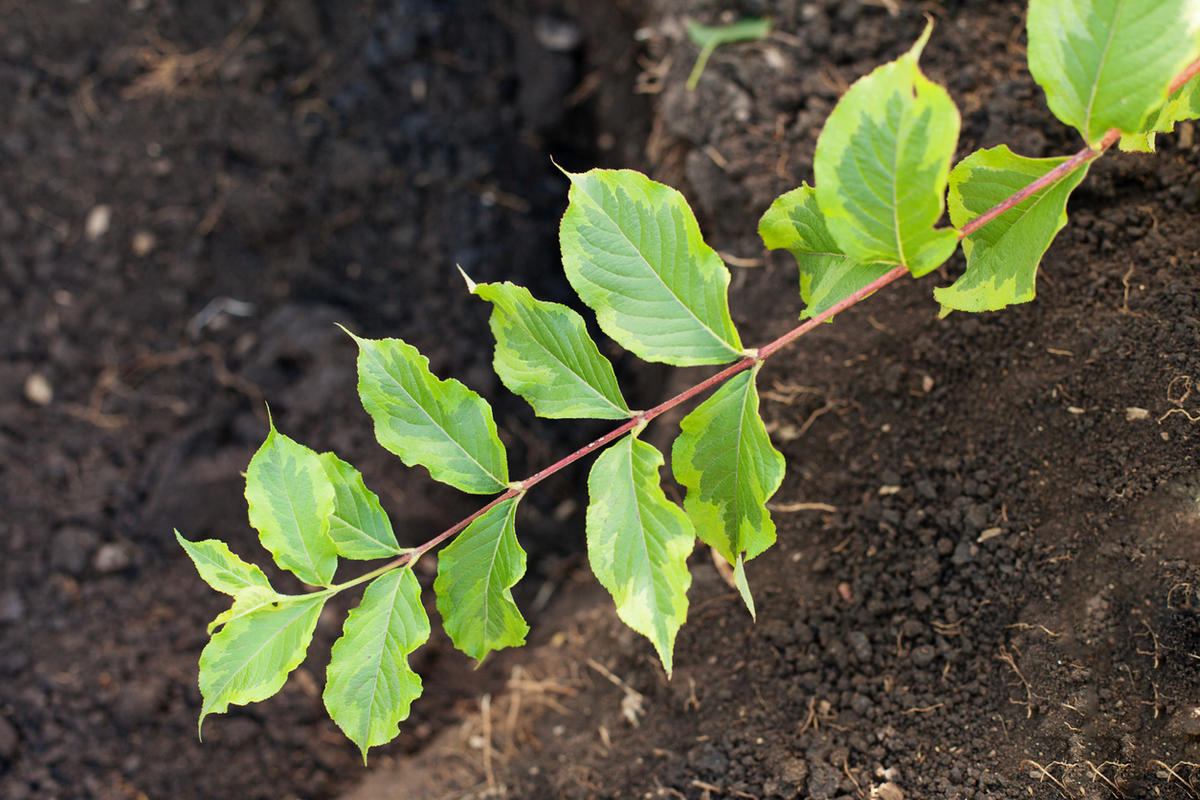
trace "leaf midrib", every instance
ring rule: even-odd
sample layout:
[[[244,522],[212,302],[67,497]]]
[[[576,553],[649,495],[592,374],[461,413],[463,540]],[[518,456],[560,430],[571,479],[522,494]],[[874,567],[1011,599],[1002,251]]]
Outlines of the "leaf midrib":
[[[670,286],[663,279],[640,249],[629,237],[619,223],[598,200],[589,193],[586,189],[582,189],[583,193],[601,213],[606,218],[611,222],[616,230],[650,272],[678,305],[704,330],[717,342],[731,353],[737,354],[737,350],[698,316]],[[685,224],[684,234],[686,239],[687,233]]]
[[[1088,101],[1085,108],[1084,127],[1084,134],[1090,146],[1091,143],[1091,121],[1093,108],[1100,83],[1100,79],[1105,67],[1119,21],[1124,4],[1124,0],[1117,0],[1112,24],[1109,29],[1108,36],[1100,55],[1100,60],[1095,71],[1091,84]]]
[[[420,404],[417,400],[400,381],[394,378],[382,359],[377,359],[383,373],[403,394],[412,403],[411,407],[418,409],[435,429],[441,433],[447,441],[451,442],[469,461],[477,466],[482,473],[493,480],[499,488],[505,486],[505,481],[501,480],[486,467],[460,442],[442,425],[436,420],[424,406]],[[451,383],[452,379],[442,380],[435,377],[430,371],[425,370],[429,375],[433,384],[440,384]]]
[[[580,383],[596,396],[623,415],[629,415],[629,409],[618,406],[606,395],[599,389],[591,384],[579,371],[574,369],[546,345],[542,343],[535,333],[525,322],[523,316],[516,314],[509,314],[516,326],[527,334],[534,344],[561,366]],[[566,323],[570,326],[570,319]]]
[[[235,671],[231,673],[227,679],[219,688],[216,693],[216,697],[220,697],[233,680],[245,670],[247,666],[259,656],[274,641],[311,610],[314,600],[297,602],[295,607],[302,608],[301,612],[278,628],[274,633],[257,648],[251,656],[244,660]],[[230,701],[226,700],[227,708]]]

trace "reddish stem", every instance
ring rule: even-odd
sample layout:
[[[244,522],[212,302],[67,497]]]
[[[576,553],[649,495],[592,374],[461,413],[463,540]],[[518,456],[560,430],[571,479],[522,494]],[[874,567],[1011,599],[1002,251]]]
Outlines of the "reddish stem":
[[[529,488],[576,461],[603,447],[632,430],[762,361],[797,338],[881,288],[907,274],[906,266],[899,266],[838,302],[762,348],[754,355],[744,358],[671,398],[648,410],[637,413],[620,426],[515,485],[472,514],[408,553],[400,556],[385,567],[397,567],[414,560],[464,529],[477,519],[503,502],[521,495]]]
[[[960,240],[974,232],[1031,196],[1062,179],[1083,165],[1098,157],[1120,138],[1120,131],[1113,129],[1106,133],[1097,148],[1085,147],[1069,159],[1016,192],[994,207],[966,223],[959,231]]]
[[[1172,94],[1183,86],[1189,81],[1200,73],[1200,58],[1193,62],[1171,82],[1168,88],[1168,94]]]
[[[761,348],[755,354],[744,358],[651,409],[637,413],[620,426],[515,485],[472,514],[416,548],[385,565],[385,569],[401,566],[414,560],[464,529],[477,519],[503,502],[519,496],[535,484],[669,410],[759,363],[830,318],[908,273],[907,266],[901,265]],[[1114,129],[1108,131],[1095,148],[1085,147],[1060,165],[1016,192],[994,207],[971,220],[958,231],[958,239],[963,239],[1031,196],[1062,179],[1085,164],[1099,157],[1120,138],[1120,130]],[[1174,79],[1169,87],[1169,93],[1176,91],[1200,72],[1200,58]]]

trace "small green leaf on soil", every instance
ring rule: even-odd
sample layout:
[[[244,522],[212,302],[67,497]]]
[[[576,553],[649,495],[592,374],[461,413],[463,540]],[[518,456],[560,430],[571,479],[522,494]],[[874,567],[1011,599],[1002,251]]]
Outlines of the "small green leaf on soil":
[[[701,48],[694,66],[687,80],[686,87],[689,91],[694,89],[713,51],[721,45],[765,39],[770,33],[771,21],[767,18],[748,17],[726,25],[710,26],[691,21],[687,24],[687,33],[690,40]]]

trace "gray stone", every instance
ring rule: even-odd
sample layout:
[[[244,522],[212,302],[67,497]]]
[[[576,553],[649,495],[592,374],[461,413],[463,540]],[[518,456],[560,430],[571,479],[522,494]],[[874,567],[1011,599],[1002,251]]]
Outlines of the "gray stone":
[[[75,577],[81,575],[87,567],[95,550],[99,544],[99,538],[88,529],[73,525],[62,528],[55,536],[52,544],[51,565],[54,569]]]
[[[936,655],[935,649],[929,645],[921,645],[913,649],[911,655],[911,659],[914,665],[922,668],[930,665],[933,661]]]
[[[817,762],[812,765],[807,784],[807,790],[811,800],[831,800],[837,792],[841,774],[837,769],[825,763]]]
[[[0,622],[14,623],[21,621],[24,617],[25,610],[23,600],[15,589],[7,589],[0,593]]]
[[[12,724],[2,716],[0,716],[0,759],[7,761],[12,761],[17,752],[19,742],[19,738],[16,730]]]
[[[872,647],[868,636],[864,633],[860,631],[853,631],[847,634],[847,642],[850,648],[861,662],[869,662],[872,655]]]

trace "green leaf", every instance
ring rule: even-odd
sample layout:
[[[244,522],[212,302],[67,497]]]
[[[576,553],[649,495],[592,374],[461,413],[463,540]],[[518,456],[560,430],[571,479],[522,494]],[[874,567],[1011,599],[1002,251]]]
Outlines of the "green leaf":
[[[695,87],[713,51],[720,45],[765,39],[769,34],[771,29],[770,19],[748,17],[727,25],[707,26],[689,20],[687,27],[687,33],[691,41],[701,48],[692,71],[687,79],[686,88],[690,91]]]
[[[727,363],[742,356],[742,346],[730,316],[727,302],[728,270],[714,250],[703,241],[694,215],[681,193],[631,170],[592,170],[583,174],[570,174],[569,205],[559,230],[565,273],[580,298],[595,311],[601,328],[614,340],[643,359],[681,366]]]
[[[680,424],[681,430],[672,447],[671,462],[675,478],[688,490],[683,505],[700,539],[711,546],[731,565],[744,553],[747,560],[754,558],[775,542],[775,526],[765,504],[781,485],[785,469],[784,458],[773,446],[759,413],[759,400],[755,384],[756,370],[742,372],[730,379],[707,400],[685,417]]]
[[[202,652],[199,664],[199,685],[203,698],[199,726],[208,714],[226,712],[230,704],[242,705],[263,700],[275,694],[283,685],[289,673],[302,662],[326,597],[321,594],[297,598],[277,606],[270,606],[230,621],[213,636]]]
[[[236,619],[253,613],[270,605],[287,600],[289,596],[277,594],[273,589],[257,585],[253,585],[244,588],[236,593],[231,607],[220,614],[210,622],[206,631],[211,635],[215,629]]]
[[[320,454],[322,465],[335,490],[335,504],[330,520],[329,535],[342,557],[365,560],[388,557],[405,552],[397,543],[390,521],[383,509],[376,494],[367,489],[360,472],[331,452]]]
[[[759,233],[768,249],[787,249],[795,258],[799,267],[800,293],[806,307],[800,319],[813,317],[825,311],[887,273],[894,267],[888,264],[859,262],[845,255],[830,234],[818,205],[815,190],[806,184],[776,198],[759,222]]]
[[[1195,76],[1171,95],[1166,105],[1151,117],[1152,122],[1147,133],[1122,135],[1118,145],[1123,151],[1151,152],[1155,151],[1155,138],[1157,133],[1169,133],[1173,131],[1177,122],[1200,118],[1200,76]]]
[[[420,598],[421,588],[408,567],[386,573],[373,581],[366,590],[360,605],[348,614],[342,635],[333,645],[323,699],[330,716],[363,753],[365,764],[368,748],[393,740],[398,733],[398,723],[407,718],[411,704],[422,692],[421,678],[408,665],[408,655],[428,640],[431,628]]]
[[[490,284],[470,284],[472,292],[493,304],[490,326],[496,340],[494,367],[505,386],[528,401],[539,416],[550,418],[580,418],[623,419],[631,413],[620,391],[611,363],[603,357],[588,334],[582,317],[566,306],[537,300],[525,288],[507,282]]]
[[[669,676],[672,670],[672,653],[676,635],[686,617],[688,603],[686,593],[692,579],[685,563],[694,546],[694,530],[685,512],[667,500],[659,484],[659,470],[664,458],[654,447],[637,439],[631,433],[606,450],[593,465],[587,482],[590,498],[586,521],[588,555],[591,567],[599,582],[613,596],[620,620],[652,641]]]
[[[292,572],[308,584],[326,586],[331,585],[337,564],[337,550],[328,533],[334,505],[335,491],[316,453],[277,431],[272,424],[266,440],[253,457],[247,470],[245,495],[248,504],[250,524],[259,531],[261,544],[272,554],[277,565]]]
[[[1030,71],[1045,92],[1049,108],[1061,121],[1076,128],[1090,146],[1096,146],[1113,127],[1128,135],[1146,132],[1151,116],[1166,103],[1169,84],[1200,52],[1200,2],[1196,0],[1030,0],[1028,11],[1028,59]]]
[[[438,609],[444,619],[444,628],[457,648],[481,662],[490,651],[523,644],[529,628],[512,598],[511,589],[526,572],[526,555],[518,543],[515,532],[515,514],[519,498],[512,498],[499,504],[471,523],[438,557],[438,573],[434,585]]]
[[[231,595],[235,595],[248,587],[254,586],[271,589],[268,579],[257,565],[245,562],[231,551],[225,542],[214,539],[192,542],[184,539],[176,529],[175,536],[195,565],[201,578],[216,591]]]
[[[819,137],[814,158],[816,197],[829,231],[841,252],[862,263],[904,264],[916,278],[944,263],[957,247],[956,231],[933,228],[943,213],[943,199],[960,127],[960,115],[946,90],[921,75],[917,61],[933,27],[928,26],[913,48],[899,59],[879,67],[853,85],[835,107]]]
[[[1037,267],[1057,232],[1067,223],[1066,204],[1070,194],[1087,173],[1085,166],[1021,202],[964,239],[963,244],[967,262],[967,270],[952,286],[934,289],[935,299],[942,304],[942,316],[953,310],[976,311],[997,310],[1012,304],[1027,302],[1034,298]],[[955,167],[950,180],[949,208],[953,225],[961,227],[1065,161],[1061,158],[1034,159],[1016,155],[1005,145],[972,153]]]
[[[360,348],[358,359],[358,389],[364,408],[374,420],[376,437],[382,446],[400,457],[406,465],[425,465],[433,478],[469,493],[488,494],[504,490],[509,480],[505,449],[498,437],[490,406],[477,394],[454,379],[439,380],[430,372],[427,359],[412,346],[398,339],[367,340],[354,337]]]

